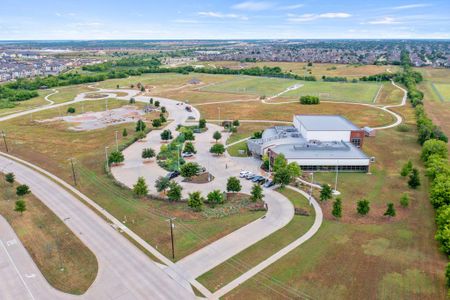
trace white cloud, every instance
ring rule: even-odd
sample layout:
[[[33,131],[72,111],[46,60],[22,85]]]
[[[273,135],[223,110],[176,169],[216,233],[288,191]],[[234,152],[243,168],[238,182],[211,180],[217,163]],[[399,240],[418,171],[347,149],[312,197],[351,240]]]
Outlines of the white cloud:
[[[232,6],[233,9],[243,10],[252,11],[257,11],[266,10],[273,7],[275,5],[271,2],[261,1],[244,1],[246,2],[239,3]]]
[[[293,4],[291,5],[281,6],[276,9],[280,10],[294,10],[300,8],[304,6],[304,4]]]
[[[200,23],[196,20],[190,19],[176,19],[172,21],[176,23],[191,24],[195,24]]]
[[[248,17],[240,15],[234,14],[226,14],[218,12],[214,12],[210,11],[208,12],[199,12],[198,15],[203,16],[217,18],[225,19],[226,18],[233,19],[248,20]]]
[[[409,9],[417,8],[428,7],[432,5],[429,3],[417,3],[415,4],[411,4],[399,6],[392,7],[392,9],[398,10]]]
[[[351,14],[342,12],[329,12],[331,13],[313,14],[307,14],[297,15],[289,14],[288,17],[289,15],[288,21],[293,22],[305,22],[312,21],[320,19],[338,19],[347,18],[351,17]]]
[[[367,24],[387,25],[396,24],[402,23],[397,20],[397,19],[390,17],[382,17],[382,18],[367,22],[369,23]]]

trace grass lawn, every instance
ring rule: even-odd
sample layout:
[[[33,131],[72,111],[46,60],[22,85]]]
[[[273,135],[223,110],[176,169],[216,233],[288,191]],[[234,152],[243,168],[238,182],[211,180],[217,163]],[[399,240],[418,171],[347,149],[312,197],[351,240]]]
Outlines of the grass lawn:
[[[385,82],[387,83],[384,83],[382,88],[374,104],[386,105],[399,104],[401,103],[403,96],[403,91],[394,86],[389,82]]]
[[[131,123],[112,126],[102,129],[80,132],[66,130],[71,125],[64,123],[37,123],[27,116],[21,118],[10,120],[2,124],[2,128],[8,132],[8,142],[11,154],[32,162],[67,181],[72,183],[71,171],[68,158],[75,158],[76,172],[80,190],[123,222],[144,239],[168,257],[171,253],[170,236],[167,217],[176,217],[179,224],[175,229],[176,239],[176,258],[179,259],[248,223],[260,217],[260,213],[244,210],[225,217],[208,217],[200,213],[195,213],[190,210],[185,203],[171,203],[162,201],[139,199],[134,198],[131,192],[118,186],[104,173],[104,150],[106,145],[113,149],[115,144],[114,138],[116,129],[120,133],[125,127],[129,134],[125,139],[119,134],[119,143],[125,142],[132,138],[134,132],[135,124]],[[54,109],[33,114],[33,120],[47,119],[59,115],[59,109]],[[84,111],[96,111],[104,109],[104,100],[85,102]],[[129,103],[122,101],[109,99],[108,108],[118,107]],[[81,112],[81,103],[76,103],[75,107],[77,112]],[[60,112],[65,114],[66,108],[62,107]],[[143,102],[135,105],[144,106]],[[0,149],[5,150],[2,144]],[[149,119],[156,116],[150,115]]]
[[[15,102],[7,102],[9,105],[4,108],[0,108],[0,117],[3,116],[11,114],[15,112],[17,112],[31,109],[44,105],[49,104],[49,102],[45,101],[44,97],[53,92],[50,90],[39,90],[38,92],[39,96],[31,99],[30,100]],[[2,107],[1,104],[0,107]]]
[[[284,247],[298,238],[306,232],[312,225],[314,221],[314,211],[308,203],[308,200],[298,193],[289,189],[279,190],[285,196],[292,202],[295,207],[302,208],[309,212],[311,216],[294,216],[290,223],[283,228],[241,252],[230,259],[204,274],[198,278],[199,282],[212,291],[215,291],[224,285],[228,283],[245,272]],[[258,275],[256,278],[265,276]]]
[[[366,299],[368,295],[376,299],[446,299],[447,290],[445,286],[444,270],[448,259],[438,250],[438,246],[434,239],[435,226],[434,221],[434,211],[428,200],[428,185],[423,173],[423,166],[419,160],[420,146],[416,143],[417,135],[412,107],[407,106],[395,110],[404,116],[411,131],[405,133],[392,129],[378,132],[376,137],[366,139],[363,149],[368,155],[376,157],[376,163],[371,167],[372,175],[360,174],[343,174],[339,176],[338,190],[342,192],[343,210],[343,219],[337,222],[331,216],[332,200],[321,204],[324,214],[325,220],[321,228],[313,238],[263,271],[265,277],[261,276],[252,278],[224,297],[226,299],[242,299],[248,297],[262,299],[283,298],[346,299]],[[422,186],[415,191],[408,188],[406,180],[399,175],[400,168],[408,159],[412,159],[414,164],[421,172]],[[355,213],[356,201],[363,198],[370,200],[371,208],[369,215],[361,218]],[[316,173],[315,181],[330,183],[334,185],[334,173]],[[391,219],[382,216],[388,202],[393,202],[397,211],[397,216]],[[404,208],[399,207],[399,199],[403,192],[410,194],[410,207]]]
[[[442,102],[450,102],[450,83],[432,83],[432,85]]]
[[[267,120],[292,121],[293,114],[339,114],[344,116],[359,126],[369,126],[374,127],[392,123],[393,119],[391,115],[378,109],[365,106],[348,104],[324,103],[317,105],[302,105],[298,103],[280,104],[278,105],[264,104],[260,102],[235,102],[233,103],[226,103],[210,105],[203,105],[197,107],[204,118],[209,119],[217,119],[218,107],[220,107],[221,117],[223,119],[236,120],[234,119],[245,120]]]
[[[90,88],[88,88],[88,85],[73,85],[75,86],[60,87],[54,88],[59,92],[55,94],[48,98],[56,103],[61,103],[71,101],[80,93],[87,92],[91,92],[94,90]]]
[[[237,128],[237,132],[231,134],[231,136],[227,139],[226,144],[230,144],[248,137],[252,136],[254,132],[263,130],[274,125],[273,123],[241,123],[239,127]],[[227,148],[228,153],[232,156],[241,157],[245,157],[247,156],[246,152],[247,148],[246,140],[242,142]],[[242,154],[240,153],[240,149],[246,153]]]
[[[17,197],[15,194],[15,188],[6,183],[3,174],[0,174],[0,213],[8,222],[12,227],[44,276],[53,287],[64,292],[78,295],[84,293],[94,281],[97,275],[97,261],[95,256],[73,233],[61,220],[38,199],[32,195],[28,195],[24,198],[28,209],[22,214],[13,211]]]

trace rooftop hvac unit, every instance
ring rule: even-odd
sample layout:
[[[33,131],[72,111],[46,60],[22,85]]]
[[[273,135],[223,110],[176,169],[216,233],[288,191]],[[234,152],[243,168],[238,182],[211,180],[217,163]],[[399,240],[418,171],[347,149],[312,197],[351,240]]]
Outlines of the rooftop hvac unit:
[[[375,161],[375,157],[371,157],[370,160],[371,163],[374,163]]]

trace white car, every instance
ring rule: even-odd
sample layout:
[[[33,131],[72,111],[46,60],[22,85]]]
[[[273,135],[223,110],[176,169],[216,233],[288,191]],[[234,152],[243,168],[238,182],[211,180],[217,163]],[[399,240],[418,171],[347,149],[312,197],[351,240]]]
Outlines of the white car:
[[[252,173],[249,171],[241,171],[240,173],[240,177],[243,178],[244,178],[248,175]]]

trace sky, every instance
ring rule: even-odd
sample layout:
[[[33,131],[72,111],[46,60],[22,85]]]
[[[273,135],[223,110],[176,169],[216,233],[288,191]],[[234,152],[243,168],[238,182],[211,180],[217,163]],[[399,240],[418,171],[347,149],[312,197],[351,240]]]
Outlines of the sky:
[[[206,1],[198,0],[135,0],[131,1],[103,0],[19,0],[0,0],[0,40],[4,40],[103,39],[347,39],[450,39],[450,0],[417,1],[411,0],[339,0],[302,0],[225,1],[213,0]]]

